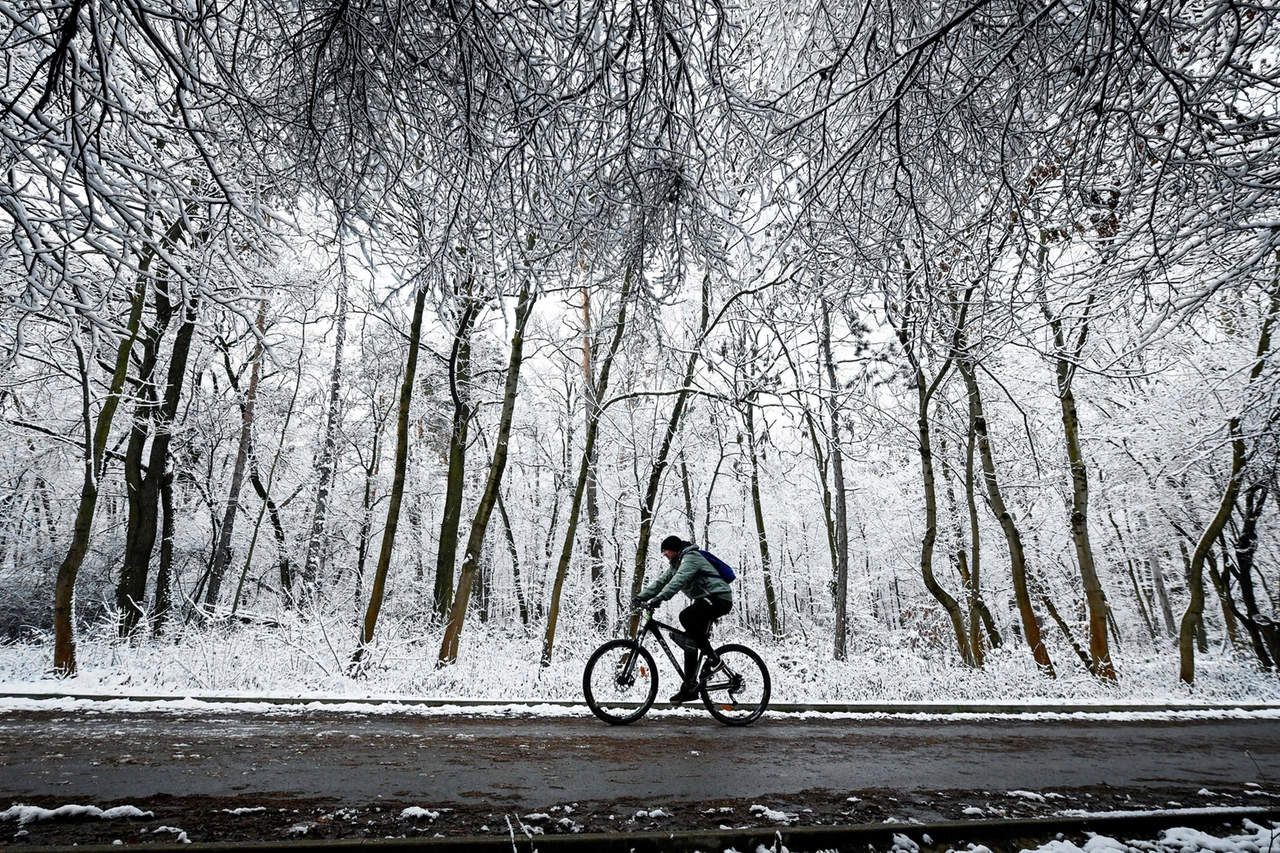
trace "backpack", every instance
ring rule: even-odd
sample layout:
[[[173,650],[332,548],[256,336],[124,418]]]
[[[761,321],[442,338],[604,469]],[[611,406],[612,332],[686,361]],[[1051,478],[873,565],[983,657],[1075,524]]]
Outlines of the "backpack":
[[[736,574],[733,568],[710,552],[706,550],[700,550],[699,552],[715,569],[721,578],[727,583],[733,582],[736,578]]]

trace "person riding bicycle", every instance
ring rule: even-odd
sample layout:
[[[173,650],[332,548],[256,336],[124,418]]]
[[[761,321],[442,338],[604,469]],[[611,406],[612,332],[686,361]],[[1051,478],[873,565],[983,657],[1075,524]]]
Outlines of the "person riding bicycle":
[[[634,607],[653,607],[683,591],[693,602],[678,614],[680,623],[697,648],[685,648],[685,679],[680,690],[669,699],[675,705],[698,698],[699,676],[696,671],[698,650],[702,653],[705,662],[702,674],[703,681],[721,665],[710,644],[709,627],[712,621],[728,613],[732,607],[732,591],[726,582],[694,545],[676,536],[668,536],[661,543],[661,551],[670,563],[669,568],[655,581],[646,587],[631,601]]]

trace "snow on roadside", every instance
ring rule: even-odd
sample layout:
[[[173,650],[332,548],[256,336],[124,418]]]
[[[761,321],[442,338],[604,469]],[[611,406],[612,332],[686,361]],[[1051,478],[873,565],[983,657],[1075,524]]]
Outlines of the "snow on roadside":
[[[89,806],[69,804],[55,809],[47,809],[34,806],[17,804],[0,813],[0,822],[15,821],[22,825],[34,822],[90,817],[108,820],[127,818],[146,818],[155,817],[152,811],[143,811],[133,806],[119,806],[103,810],[95,806]]]
[[[75,698],[49,692],[48,685],[26,685],[33,696],[0,697],[0,714],[17,712],[152,713],[192,714],[198,713],[285,716],[319,713],[400,716],[465,716],[488,717],[584,718],[592,716],[585,704],[551,704],[532,699],[522,702],[414,704],[416,700],[394,701],[381,698],[335,702],[324,696],[259,697],[261,701],[240,701],[232,697],[182,698],[136,696],[132,698]],[[1052,721],[1081,720],[1115,722],[1155,722],[1177,720],[1280,720],[1280,706],[1263,709],[1153,709],[1137,711],[1017,711],[1017,705],[1005,705],[1004,710],[985,712],[927,712],[909,709],[893,711],[893,703],[885,703],[885,710],[868,711],[810,710],[785,713],[788,720],[839,720],[862,721],[906,719],[914,721],[976,721],[989,720]],[[649,717],[696,717],[707,713],[700,704],[681,707],[650,710]],[[0,684],[0,693],[11,686]],[[1262,792],[1245,792],[1268,797]],[[783,713],[775,708],[770,714]]]
[[[174,842],[184,844],[190,844],[191,842],[186,832],[179,827],[162,826],[150,831],[154,834],[165,833],[170,833],[175,835]]]
[[[216,632],[191,629],[159,643],[120,644],[112,631],[90,632],[77,640],[78,676],[61,680],[46,679],[52,655],[50,638],[0,645],[0,692],[64,693],[121,695],[259,697],[265,695],[301,696],[358,702],[369,698],[508,701],[581,701],[581,668],[601,638],[587,629],[557,637],[557,655],[549,668],[540,666],[542,635],[493,625],[470,625],[456,665],[436,668],[439,629],[412,625],[389,629],[375,644],[375,665],[359,679],[347,675],[347,624],[304,620],[281,613],[279,627],[231,626]],[[1280,704],[1280,680],[1228,655],[1212,653],[1198,657],[1196,687],[1188,689],[1179,682],[1176,650],[1133,650],[1119,661],[1120,683],[1104,685],[1083,670],[1064,668],[1057,679],[1041,677],[1024,649],[993,650],[981,671],[959,665],[945,649],[916,646],[899,632],[867,639],[840,662],[797,637],[776,642],[737,628],[724,631],[717,640],[746,643],[759,651],[769,664],[776,703],[996,703],[1045,707],[1132,704]],[[664,664],[659,666],[664,684],[673,676]]]
[[[1243,823],[1244,833],[1218,837],[1200,830],[1183,827],[1177,827],[1161,831],[1157,840],[1121,840],[1105,835],[1091,833],[1082,847],[1069,840],[1057,839],[1035,848],[1028,848],[1022,853],[1207,853],[1280,853],[1280,829],[1266,828],[1246,819]],[[963,850],[951,849],[945,853],[992,853],[986,846],[971,844]]]

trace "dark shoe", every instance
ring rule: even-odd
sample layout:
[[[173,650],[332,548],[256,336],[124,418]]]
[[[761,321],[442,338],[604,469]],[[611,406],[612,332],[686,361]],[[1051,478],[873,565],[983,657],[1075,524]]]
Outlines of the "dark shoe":
[[[703,666],[699,681],[701,685],[705,686],[708,681],[714,676],[722,672],[724,667],[722,661],[718,657],[707,659]]]
[[[670,702],[677,705],[697,699],[699,694],[697,685],[683,685],[680,690],[669,699]]]

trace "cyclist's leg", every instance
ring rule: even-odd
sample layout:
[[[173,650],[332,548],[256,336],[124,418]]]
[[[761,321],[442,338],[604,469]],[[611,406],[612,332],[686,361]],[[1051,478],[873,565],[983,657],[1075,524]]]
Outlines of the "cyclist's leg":
[[[712,622],[730,611],[733,603],[720,599],[705,597],[695,600],[680,613],[680,622],[697,646],[703,657],[714,665],[717,662],[709,640],[709,629]],[[698,674],[690,669],[687,678],[695,682]],[[686,662],[691,653],[686,651]]]

